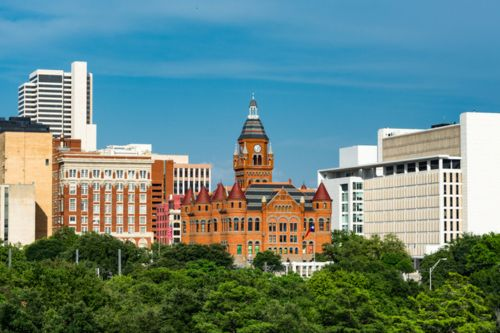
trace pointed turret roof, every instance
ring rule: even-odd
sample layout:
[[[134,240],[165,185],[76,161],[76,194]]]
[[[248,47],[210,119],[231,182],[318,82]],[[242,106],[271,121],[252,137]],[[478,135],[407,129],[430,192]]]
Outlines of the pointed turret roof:
[[[221,201],[225,200],[226,196],[226,192],[224,187],[222,183],[219,183],[215,191],[212,196],[212,201]]]
[[[210,197],[207,189],[202,184],[200,191],[197,196],[196,200],[196,204],[209,204],[210,202]]]
[[[331,197],[329,195],[327,190],[323,183],[321,183],[318,188],[312,200],[313,201],[331,201]]]
[[[245,122],[241,133],[238,140],[253,138],[269,140],[262,123],[259,118],[258,111],[257,103],[253,95],[249,107],[249,114]]]
[[[240,186],[238,182],[235,182],[229,194],[228,199],[229,200],[246,200],[246,199],[245,195]]]
[[[192,203],[193,199],[193,193],[192,189],[188,189],[185,194],[183,199],[181,205],[190,205]]]

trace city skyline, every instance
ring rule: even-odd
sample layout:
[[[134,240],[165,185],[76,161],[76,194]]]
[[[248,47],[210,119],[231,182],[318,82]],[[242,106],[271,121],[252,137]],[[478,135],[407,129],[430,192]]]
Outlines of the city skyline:
[[[255,92],[260,114],[276,153],[275,179],[316,186],[317,167],[336,166],[338,147],[359,144],[376,144],[374,133],[380,127],[407,127],[428,128],[433,123],[458,121],[460,112],[475,110],[489,113],[500,110],[500,99],[495,92],[499,84],[497,60],[500,50],[494,35],[499,27],[493,16],[499,5],[492,2],[470,5],[452,2],[405,5],[390,1],[371,3],[362,1],[365,11],[358,11],[355,3],[319,2],[313,8],[300,1],[285,6],[275,3],[239,4],[222,1],[207,6],[196,2],[168,3],[156,2],[144,9],[122,1],[112,14],[99,2],[86,2],[77,10],[64,3],[50,2],[41,9],[32,2],[15,3],[7,1],[0,5],[1,29],[6,37],[1,42],[0,90],[1,116],[14,116],[17,109],[17,89],[33,70],[67,68],[75,60],[88,61],[88,70],[94,74],[94,121],[98,126],[98,148],[111,144],[152,143],[155,152],[189,154],[195,162],[209,162],[214,164],[213,182],[231,183],[233,176],[231,165],[232,151],[248,109],[251,93]],[[448,11],[453,3],[453,15]]]

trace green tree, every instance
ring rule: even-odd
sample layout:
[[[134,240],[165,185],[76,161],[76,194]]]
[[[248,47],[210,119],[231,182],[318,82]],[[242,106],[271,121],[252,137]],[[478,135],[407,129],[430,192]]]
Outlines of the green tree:
[[[281,261],[281,256],[278,255],[271,251],[266,251],[262,252],[258,252],[253,261],[253,266],[263,271],[270,272],[276,272],[283,271],[285,267],[284,266]]]
[[[442,286],[432,292],[421,292],[415,299],[416,315],[417,321],[424,332],[493,332],[495,328],[495,323],[492,312],[489,309],[480,289],[469,283],[466,278],[454,273],[450,273],[450,277],[444,282]]]
[[[186,264],[193,261],[202,260],[207,260],[212,262],[219,266],[229,268],[233,268],[233,259],[223,246],[218,244],[206,245],[192,244],[188,245],[182,243],[171,246],[161,246],[158,252],[158,247],[153,252],[155,256],[153,267],[165,267],[177,269],[186,267]]]

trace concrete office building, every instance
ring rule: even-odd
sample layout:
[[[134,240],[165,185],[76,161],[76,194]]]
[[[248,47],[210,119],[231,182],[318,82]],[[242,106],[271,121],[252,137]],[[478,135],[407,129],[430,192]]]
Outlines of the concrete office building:
[[[26,245],[35,241],[35,186],[31,184],[29,185],[0,185],[0,233],[2,241],[6,244],[17,244]]]
[[[30,74],[29,81],[20,85],[18,89],[18,116],[27,117],[38,123],[48,125],[52,134],[56,137],[64,136],[66,138],[80,139],[82,143],[82,151],[96,151],[96,125],[92,123],[93,111],[93,102],[92,98],[93,82],[92,74],[87,72],[87,62],[73,62],[71,66],[71,72],[65,72],[61,70],[50,70],[38,69]]]
[[[39,238],[48,236],[52,234],[52,137],[48,126],[31,122],[29,118],[11,117],[7,120],[0,117],[0,184],[17,184],[34,185],[35,189],[35,237]]]
[[[500,176],[490,170],[500,161],[500,131],[500,113],[475,113],[469,112],[461,114],[459,123],[439,125],[427,130],[381,129],[378,133],[378,162],[318,170],[318,180],[324,183],[333,199],[334,205],[332,220],[333,228],[360,231],[366,236],[394,234],[404,241],[411,255],[418,258],[433,251],[466,232],[481,234],[489,232],[500,232],[495,210],[491,209],[498,200],[500,189]],[[342,220],[345,201],[349,215],[359,214],[355,208],[361,206],[362,212],[362,221]],[[347,185],[347,194],[343,191]]]

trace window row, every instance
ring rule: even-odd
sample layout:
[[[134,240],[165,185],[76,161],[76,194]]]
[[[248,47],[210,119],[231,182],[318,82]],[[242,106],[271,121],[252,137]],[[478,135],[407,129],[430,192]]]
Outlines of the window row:
[[[103,205],[105,214],[111,214],[113,210],[113,207],[115,207],[116,214],[123,214],[124,210],[124,204],[118,204],[114,205],[110,204]],[[69,212],[77,212],[77,202],[76,198],[70,198],[69,201]],[[89,205],[87,199],[81,199],[80,204],[80,211],[85,212],[89,211]],[[101,204],[95,203],[91,205],[93,214],[100,214],[101,210]],[[135,205],[134,204],[130,205],[126,205],[128,214],[135,214],[136,212]],[[147,205],[139,205],[139,211],[138,209],[139,214],[147,214]],[[63,211],[63,209],[60,210]]]
[[[111,216],[105,216],[103,220],[105,225],[110,225],[114,222],[118,225],[124,225],[124,216],[116,216],[114,220]],[[71,215],[68,219],[69,225],[75,225],[77,222],[77,216]],[[80,216],[80,223],[83,225],[89,224],[89,220],[88,216]],[[139,216],[139,224],[143,225],[147,225],[147,216]],[[94,216],[92,219],[92,224],[97,225],[101,224],[100,216]],[[136,224],[136,220],[134,216],[129,216],[127,219],[127,224],[132,225]]]
[[[193,178],[204,177],[209,178],[210,174],[210,169],[206,168],[174,168],[174,177],[189,177]]]
[[[105,170],[95,169],[90,170],[88,169],[66,169],[66,177],[71,178],[105,178],[109,179],[113,178],[122,179],[150,179],[150,173],[146,170],[123,170],[103,169]],[[64,177],[63,169],[61,171],[61,177]]]
[[[306,231],[314,232],[316,229],[316,225],[314,219],[310,218],[308,221],[305,217],[303,224],[303,230]],[[329,231],[330,229],[330,218],[324,219],[319,217],[318,221],[319,231]]]
[[[96,182],[91,184],[87,183],[83,183],[79,184],[80,190],[80,195],[87,195],[89,192],[89,187],[91,186],[93,191],[100,191],[102,187],[107,192],[111,192],[113,188],[113,183],[107,183],[101,184]],[[141,183],[137,184],[133,183],[129,183],[127,186],[129,191],[135,191],[137,187],[140,192],[146,192],[148,187],[147,183]],[[70,183],[68,187],[68,191],[69,195],[77,195],[78,184],[74,183]],[[124,183],[115,183],[114,186],[117,192],[123,192],[124,188]],[[65,189],[61,188],[61,193],[63,193]]]
[[[132,234],[136,233],[136,228],[133,226],[128,226],[128,227],[124,232],[124,227],[117,226],[114,231],[117,234],[121,234],[125,233]],[[102,228],[98,226],[95,226],[91,228],[92,232],[99,233],[111,234],[113,231],[112,232],[112,227],[106,227]],[[145,234],[147,231],[146,227],[142,226],[138,229],[140,234]],[[85,226],[81,226],[81,233],[85,233],[89,232],[89,227]]]

